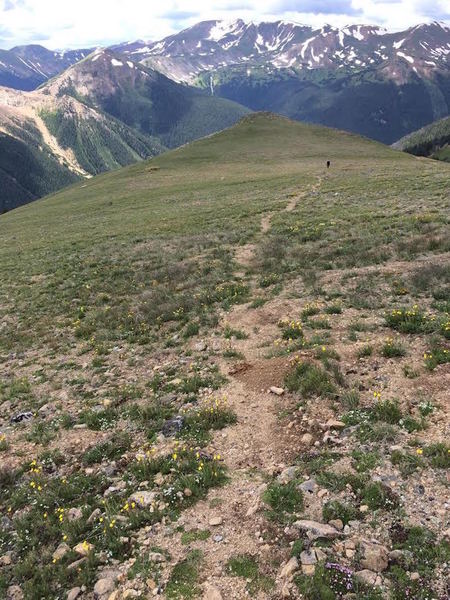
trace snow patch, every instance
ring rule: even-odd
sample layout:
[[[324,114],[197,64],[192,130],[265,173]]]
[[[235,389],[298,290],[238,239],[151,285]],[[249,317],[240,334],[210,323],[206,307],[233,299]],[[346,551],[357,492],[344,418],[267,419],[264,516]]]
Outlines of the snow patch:
[[[406,60],[411,64],[414,64],[414,58],[411,57],[407,55],[402,52],[397,52],[397,55],[402,58]]]
[[[118,67],[123,66],[123,63],[120,61],[114,58],[111,59],[111,63],[114,67]]]

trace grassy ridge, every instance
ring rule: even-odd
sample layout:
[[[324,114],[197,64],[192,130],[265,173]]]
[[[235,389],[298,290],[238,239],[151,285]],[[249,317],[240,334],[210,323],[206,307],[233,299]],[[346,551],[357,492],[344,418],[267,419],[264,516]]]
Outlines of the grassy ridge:
[[[27,600],[63,598],[71,587],[85,585],[89,595],[105,564],[115,564],[144,595],[150,593],[149,577],[164,585],[167,597],[195,597],[203,575],[199,554],[173,552],[179,534],[187,543],[208,544],[210,534],[175,528],[158,541],[167,560],[155,565],[141,542],[141,529],[164,520],[165,526],[215,486],[227,484],[223,453],[211,452],[212,432],[228,426],[249,427],[221,392],[247,411],[240,389],[233,398],[232,385],[209,397],[225,383],[223,361],[257,357],[285,359],[288,370],[278,421],[301,413],[322,420],[333,414],[345,420],[355,473],[334,473],[333,466],[343,446],[302,449],[295,463],[302,481],[310,474],[331,493],[323,508],[323,519],[361,520],[365,538],[379,536],[391,547],[407,547],[409,514],[417,514],[417,496],[399,506],[418,478],[389,496],[383,483],[371,479],[370,471],[387,458],[399,434],[405,449],[391,456],[404,473],[431,466],[439,470],[426,489],[436,491],[448,461],[447,445],[430,443],[433,419],[423,441],[418,441],[430,413],[439,410],[439,365],[448,361],[448,273],[443,252],[448,251],[448,165],[417,159],[360,137],[257,113],[230,129],[149,161],[99,176],[0,217],[0,404],[4,410],[5,434],[0,435],[0,509],[9,527],[0,530],[0,556],[12,549],[14,560],[0,570],[0,596],[12,585],[20,585]],[[437,597],[443,583],[444,546],[419,541],[430,550],[425,558],[412,547],[410,564],[392,565],[384,574],[393,584],[388,599]],[[273,480],[262,499],[270,509],[260,514],[277,533],[276,550],[297,556],[306,548],[302,537],[292,546],[283,532],[291,518],[308,514],[295,480],[283,485]],[[250,593],[271,592],[280,563],[238,555],[227,562],[228,573],[245,578]],[[317,598],[316,589],[333,599],[349,591],[321,562],[313,578],[297,575],[296,584],[306,598]],[[157,441],[173,416],[183,414],[184,423],[173,448]],[[147,487],[159,497],[155,506],[143,508],[129,495]],[[408,382],[422,376],[421,384],[433,383],[426,403]],[[10,426],[9,416],[25,409],[34,412],[33,420]],[[91,547],[86,561],[74,568],[79,544]],[[359,567],[359,554],[348,560],[338,554],[328,559]],[[254,536],[254,523],[242,522],[242,534]],[[68,545],[61,559],[52,557],[62,540]],[[417,569],[424,579],[410,583],[407,572]],[[374,352],[376,375],[363,360]],[[416,403],[400,402],[404,386]],[[369,509],[364,517],[355,502],[363,502]],[[251,252],[251,261],[239,259],[240,251]],[[214,351],[209,340],[227,342]],[[420,539],[435,539],[424,527]],[[236,481],[241,499],[242,470]],[[79,508],[78,518],[69,517],[69,510]],[[111,497],[107,491],[113,482],[117,489]],[[420,254],[429,262],[414,264]],[[125,561],[136,558],[131,570]]]
[[[201,280],[210,293],[220,280],[230,278],[232,248],[250,239],[259,230],[261,214],[286,205],[289,195],[299,193],[323,174],[326,159],[332,160],[332,177],[324,182],[324,190],[314,202],[300,203],[298,211],[275,218],[273,231],[259,248],[263,267],[294,273],[314,264],[322,269],[337,264],[372,264],[409,253],[402,250],[402,239],[414,232],[413,255],[431,243],[426,229],[416,228],[413,206],[435,197],[437,230],[445,224],[441,216],[445,173],[430,163],[423,167],[418,180],[416,160],[375,143],[346,133],[295,123],[276,117],[255,114],[229,130],[157,158],[146,164],[135,165],[71,188],[4,217],[1,245],[3,288],[1,302],[4,316],[12,308],[11,298],[15,297],[15,313],[20,325],[3,328],[2,339],[8,345],[20,339],[22,328],[32,335],[48,334],[61,317],[61,326],[76,313],[72,301],[74,293],[85,304],[93,304],[92,321],[104,319],[101,297],[105,293],[116,308],[108,313],[106,328],[123,326],[122,336],[129,325],[126,316],[131,305],[135,307],[138,323],[168,316],[177,302],[184,303]],[[433,239],[437,251],[447,244],[438,231]],[[308,233],[304,239],[292,234],[299,222]],[[151,299],[160,298],[157,310],[146,316]],[[39,314],[39,332],[30,325]],[[30,287],[30,278],[43,277],[40,282]],[[281,257],[273,250],[283,240]],[[149,291],[147,283],[153,279],[157,282]],[[208,269],[209,280],[203,278],[204,269]],[[409,186],[410,194],[404,195],[405,186]],[[174,269],[173,262],[180,262],[180,268]],[[60,300],[54,305],[55,292]],[[318,226],[320,235],[313,231]]]

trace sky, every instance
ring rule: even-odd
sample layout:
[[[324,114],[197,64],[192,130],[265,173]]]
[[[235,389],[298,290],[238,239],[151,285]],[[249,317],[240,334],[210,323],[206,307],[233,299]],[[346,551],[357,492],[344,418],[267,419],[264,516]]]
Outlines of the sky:
[[[202,20],[217,19],[233,20],[237,18],[256,21],[270,21],[282,19],[315,26],[321,26],[326,23],[339,26],[355,23],[379,24],[390,30],[400,30],[419,23],[437,20],[450,24],[450,0],[163,0],[68,0],[0,0],[0,48],[7,49],[20,44],[39,43],[51,49],[82,48],[107,45],[114,43],[139,39],[157,40],[188,27]]]

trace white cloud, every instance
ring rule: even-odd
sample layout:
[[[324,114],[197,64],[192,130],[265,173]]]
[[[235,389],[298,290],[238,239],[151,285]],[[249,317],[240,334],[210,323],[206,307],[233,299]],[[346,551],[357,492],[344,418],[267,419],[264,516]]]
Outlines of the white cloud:
[[[377,23],[392,29],[400,29],[434,18],[450,19],[450,0],[351,0],[345,1],[325,0],[315,3],[310,0],[182,0],[167,0],[158,3],[147,0],[45,0],[0,0],[0,47],[7,47],[21,43],[40,42],[51,48],[63,48],[102,45],[115,42],[140,38],[159,39],[202,20],[242,18],[248,20],[274,20],[282,18],[318,26],[326,22],[339,25],[355,22]]]

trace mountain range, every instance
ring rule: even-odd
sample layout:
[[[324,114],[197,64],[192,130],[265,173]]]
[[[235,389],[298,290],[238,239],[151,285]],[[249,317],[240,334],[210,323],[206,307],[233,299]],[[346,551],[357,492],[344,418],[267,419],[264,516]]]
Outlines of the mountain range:
[[[154,156],[166,150],[232,125],[250,110],[228,100],[209,96],[201,90],[181,85],[146,67],[120,58],[109,50],[98,50],[52,79],[35,91],[26,92],[0,87],[0,212],[49,193],[82,177],[87,177]]]
[[[298,120],[317,123],[357,133],[390,144],[450,113],[450,28],[440,23],[425,24],[395,34],[371,25],[353,25],[342,28],[327,26],[317,29],[284,21],[268,23],[206,21],[157,42],[138,41],[119,44],[107,49],[84,49],[57,53],[35,45],[0,51],[0,193],[0,212],[46,194],[78,179],[142,160],[229,126],[251,111],[270,111]]]

